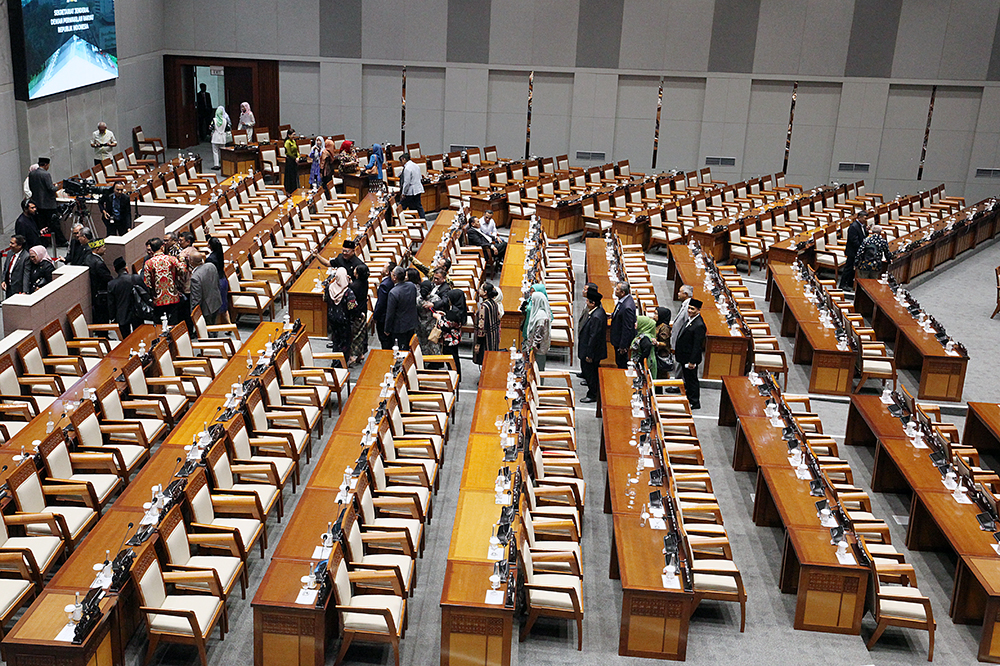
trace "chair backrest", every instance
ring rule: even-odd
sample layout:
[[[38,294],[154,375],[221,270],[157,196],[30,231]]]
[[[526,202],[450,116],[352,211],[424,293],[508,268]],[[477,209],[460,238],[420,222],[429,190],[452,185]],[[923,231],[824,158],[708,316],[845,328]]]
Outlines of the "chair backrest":
[[[190,544],[183,519],[181,510],[179,506],[174,506],[160,522],[157,530],[165,546],[167,557],[170,563],[177,566],[185,566],[191,558]]]
[[[73,468],[70,460],[69,451],[61,429],[56,429],[39,444],[39,451],[44,462],[49,477],[57,479],[69,479],[73,474]]]
[[[215,519],[215,514],[207,479],[205,473],[199,472],[190,476],[184,491],[190,507],[193,523],[212,524]]]
[[[39,375],[46,374],[41,352],[36,339],[34,335],[30,335],[17,346],[16,350],[25,375]]]
[[[209,450],[207,459],[208,463],[208,468],[211,472],[215,487],[221,490],[231,489],[234,483],[234,479],[232,474],[228,452],[224,446],[214,446]]]
[[[7,479],[8,485],[12,492],[18,511],[28,513],[40,513],[46,506],[41,484],[34,462],[22,462]]]
[[[149,394],[142,365],[138,356],[131,356],[124,366],[123,370],[130,393],[136,395],[145,395]]]
[[[20,383],[11,358],[9,354],[0,355],[0,395],[5,395],[16,396],[21,395]],[[998,285],[1000,285],[1000,268],[998,268]]]
[[[147,548],[137,560],[132,568],[132,576],[136,584],[141,601],[141,605],[148,607],[158,608],[162,606],[166,598],[166,589],[163,581],[162,572],[155,548]]]
[[[71,308],[67,314],[71,332],[74,339],[81,339],[90,337],[89,328],[82,309],[80,305],[76,304]]]
[[[252,455],[251,445],[249,439],[249,432],[243,415],[239,415],[231,421],[226,430],[229,440],[235,460],[249,460]],[[259,402],[259,395],[256,400]],[[254,390],[254,394],[258,393]]]
[[[95,390],[102,412],[105,418],[111,420],[124,420],[124,414],[119,394],[117,388],[115,380],[112,378],[97,386]]]

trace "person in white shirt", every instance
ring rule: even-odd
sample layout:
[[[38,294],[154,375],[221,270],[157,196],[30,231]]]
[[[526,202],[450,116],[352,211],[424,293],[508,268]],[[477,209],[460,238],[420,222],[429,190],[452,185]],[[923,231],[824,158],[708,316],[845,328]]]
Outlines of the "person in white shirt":
[[[486,210],[480,218],[480,232],[492,241],[498,240],[498,234],[496,225],[493,216],[493,210]]]
[[[421,180],[421,172],[419,166],[411,160],[408,154],[404,152],[399,159],[403,165],[400,187],[401,198],[400,202],[404,209],[416,210],[422,219],[427,219],[422,205],[421,198],[424,190]]]
[[[112,157],[114,152],[114,148],[118,145],[114,134],[107,127],[106,123],[102,121],[98,123],[98,129],[92,133],[91,145],[94,149],[94,161],[95,165],[101,165],[104,160]]]

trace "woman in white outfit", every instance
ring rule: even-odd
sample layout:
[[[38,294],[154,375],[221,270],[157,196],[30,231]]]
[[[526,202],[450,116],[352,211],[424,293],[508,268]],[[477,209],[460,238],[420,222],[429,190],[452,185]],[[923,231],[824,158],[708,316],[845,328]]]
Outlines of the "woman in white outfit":
[[[221,104],[217,109],[211,125],[211,140],[214,162],[213,170],[220,170],[220,148],[227,143],[227,132],[230,130],[231,124],[230,118]]]

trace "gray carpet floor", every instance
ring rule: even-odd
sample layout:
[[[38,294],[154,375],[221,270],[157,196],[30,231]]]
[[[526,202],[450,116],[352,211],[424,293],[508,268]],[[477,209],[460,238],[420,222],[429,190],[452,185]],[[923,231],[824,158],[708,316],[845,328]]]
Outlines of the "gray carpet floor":
[[[704,601],[691,620],[687,661],[696,665],[797,663],[845,666],[913,664],[926,660],[927,635],[917,630],[889,629],[870,653],[864,645],[875,624],[866,616],[860,637],[793,630],[795,598],[777,589],[783,537],[779,529],[754,527],[751,518],[755,475],[735,472],[729,466],[735,430],[717,426],[720,382],[704,382],[702,408],[694,418],[733,548],[748,594],[746,633],[739,633],[739,605]],[[585,621],[582,653],[576,651],[576,628],[570,622],[540,620],[526,642],[517,643],[516,628],[511,663],[535,666],[554,664],[650,664],[663,662],[617,656],[621,594],[620,583],[607,578],[612,521],[602,512],[605,466],[596,457],[601,425],[591,405],[578,405],[578,440],[589,490],[583,539]],[[998,248],[992,243],[920,279],[910,288],[923,305],[969,348],[972,358],[964,390],[967,400],[997,400],[996,382],[992,378],[998,346],[1000,322],[987,320],[995,304],[993,267],[1000,263]],[[424,555],[417,563],[419,584],[409,603],[409,630],[401,645],[401,664],[423,666],[439,663],[441,586],[454,517],[478,375],[469,347],[463,347],[464,389],[452,435]],[[904,542],[909,502],[903,495],[872,494],[873,509],[891,528],[893,541],[916,569],[920,590],[931,599],[937,626],[934,663],[946,665],[974,663],[981,630],[978,626],[953,625],[947,613],[956,561],[945,553],[906,552]],[[253,657],[251,600],[267,563],[254,555],[249,564],[251,583],[246,602],[236,597],[230,603],[230,633],[222,643],[213,637],[209,646],[209,662],[223,666],[252,664]],[[842,440],[846,423],[847,400],[818,398],[812,407],[821,415],[826,432]],[[349,650],[345,664],[392,664],[392,652],[387,646],[359,644]],[[860,486],[869,488],[873,451],[843,447]],[[661,304],[676,308],[666,283],[665,253],[648,257]],[[157,650],[154,664],[197,664],[195,650],[171,645]],[[141,664],[148,641],[140,630],[128,645],[127,664]],[[795,366],[788,381],[789,392],[806,392],[809,367]],[[763,273],[757,270],[745,279],[758,303],[763,306]],[[578,285],[583,285],[583,244],[572,245]],[[272,519],[269,526],[272,553],[285,525]],[[550,369],[571,368],[566,358],[549,358]],[[962,427],[963,415],[953,408],[946,418]],[[286,513],[294,511],[298,496],[286,494]],[[910,390],[918,384],[912,374],[902,378]],[[574,377],[579,398],[586,391]],[[308,464],[302,471],[304,479],[313,471]],[[332,664],[336,644],[327,655]],[[313,340],[317,350],[325,341]],[[325,423],[328,434],[335,422]]]

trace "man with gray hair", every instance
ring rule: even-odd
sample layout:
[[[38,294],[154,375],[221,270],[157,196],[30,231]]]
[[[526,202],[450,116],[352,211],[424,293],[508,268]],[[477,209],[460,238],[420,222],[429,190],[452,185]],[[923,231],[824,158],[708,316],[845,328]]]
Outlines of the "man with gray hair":
[[[857,278],[862,279],[871,279],[878,278],[886,269],[892,257],[881,226],[874,225],[870,234],[861,242],[855,261],[857,269]]]
[[[630,346],[636,334],[636,325],[637,315],[635,303],[630,293],[630,287],[627,282],[623,281],[616,284],[614,292],[616,303],[611,319],[610,330],[610,341],[615,350],[616,366],[620,369],[627,369],[629,358]]]
[[[107,127],[106,123],[102,121],[97,125],[97,130],[92,133],[92,138],[90,144],[94,149],[94,164],[99,167],[104,160],[112,157],[114,152],[114,148],[118,145],[114,134]]]
[[[90,228],[78,223],[74,225],[71,231],[71,239],[66,259],[66,263],[70,265],[83,266],[87,264],[87,257],[91,252],[89,244],[94,238],[93,232]]]
[[[671,350],[675,349],[678,335],[685,325],[688,317],[687,311],[690,300],[693,295],[693,287],[686,284],[680,287],[679,292],[679,297],[682,301],[682,305],[678,308],[678,312],[671,323],[671,336],[670,340]]]

